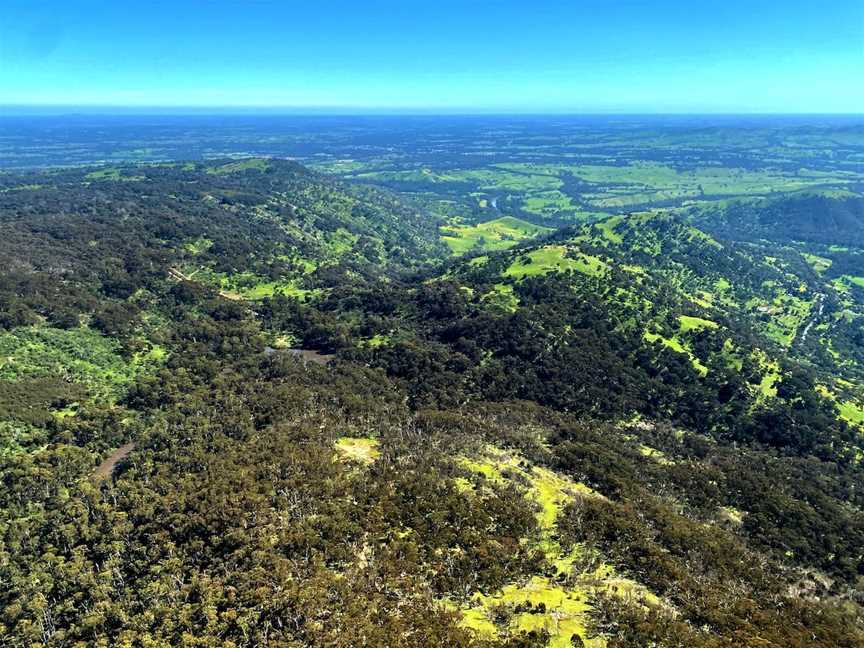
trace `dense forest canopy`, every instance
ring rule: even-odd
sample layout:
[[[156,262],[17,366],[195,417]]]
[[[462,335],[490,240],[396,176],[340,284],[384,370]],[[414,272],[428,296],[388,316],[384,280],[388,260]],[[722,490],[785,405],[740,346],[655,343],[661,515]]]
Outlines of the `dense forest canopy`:
[[[597,169],[499,168],[494,182],[519,183],[527,174],[546,188],[471,194],[488,176],[375,168],[368,177],[333,178],[285,160],[248,158],[53,169],[0,175],[0,635],[9,646],[706,646],[861,646],[864,597],[864,280],[862,202],[852,189],[791,186],[786,194],[680,204],[689,191],[720,191],[716,174],[678,168],[679,195],[666,188],[600,192]],[[567,217],[542,212],[562,192],[583,193],[585,201]],[[626,186],[635,174],[671,177],[659,159],[617,176],[612,188]]]

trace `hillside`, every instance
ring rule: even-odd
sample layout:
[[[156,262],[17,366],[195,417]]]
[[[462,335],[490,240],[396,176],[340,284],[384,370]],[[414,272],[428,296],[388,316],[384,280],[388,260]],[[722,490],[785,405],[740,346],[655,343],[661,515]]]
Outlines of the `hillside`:
[[[770,244],[672,212],[627,213],[555,231],[507,216],[484,226],[445,222],[386,190],[327,179],[290,162],[254,159],[168,165],[125,165],[0,175],[0,475],[0,635],[9,646],[65,645],[614,647],[861,646],[864,597],[864,464],[861,316],[864,312],[864,272],[854,271],[858,251],[801,247],[797,238]]]
[[[864,200],[859,195],[849,192],[836,191],[827,193],[806,193],[781,198],[765,199],[753,202],[733,201],[720,207],[692,210],[697,223],[725,238],[754,241],[765,240],[787,243],[802,242],[814,244],[864,247]]]

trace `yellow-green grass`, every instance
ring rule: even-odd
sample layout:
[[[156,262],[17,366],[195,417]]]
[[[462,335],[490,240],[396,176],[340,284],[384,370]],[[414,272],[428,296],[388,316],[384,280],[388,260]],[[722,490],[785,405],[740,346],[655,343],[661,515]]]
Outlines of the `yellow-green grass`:
[[[613,217],[593,224],[598,228],[606,240],[612,244],[619,245],[623,242],[623,237],[616,230],[617,226],[622,222],[623,217]]]
[[[734,370],[740,372],[743,367],[743,358],[739,349],[737,349],[732,339],[727,337],[724,341],[721,354],[725,360],[727,365]]]
[[[702,167],[691,170],[677,170],[669,166],[651,162],[637,162],[626,166],[586,165],[559,165],[559,171],[568,171],[585,181],[603,184],[621,184],[630,186],[606,193],[617,197],[620,204],[632,204],[660,199],[706,196],[730,196],[767,194],[775,191],[790,192],[825,184],[826,178],[806,174],[796,174],[762,170],[752,170],[724,167]],[[846,183],[848,179],[837,178],[838,181]],[[506,168],[515,169],[511,164]]]
[[[341,437],[335,441],[334,445],[338,458],[348,461],[360,463],[366,465],[370,465],[380,456],[379,441],[373,438],[351,437]]]
[[[151,363],[158,364],[163,362],[168,356],[168,351],[162,346],[157,344],[153,344],[145,351],[138,352],[133,355],[133,363],[138,364],[144,364]]]
[[[831,259],[808,253],[802,253],[802,256],[817,274],[821,274],[831,267],[833,263]]]
[[[723,506],[719,508],[720,517],[738,526],[742,524],[747,513],[736,508],[727,506]]]
[[[680,333],[686,333],[690,331],[708,328],[715,329],[719,326],[717,323],[713,321],[693,316],[685,316],[679,316],[680,328]]]
[[[269,280],[249,272],[235,274],[218,278],[219,288],[223,291],[232,294],[241,299],[258,300],[274,296],[278,294],[301,299],[309,296],[314,292],[298,287],[296,279]]]
[[[365,340],[361,341],[360,345],[364,347],[371,348],[379,348],[387,345],[390,341],[390,335],[376,334],[375,335]]]
[[[33,191],[41,189],[47,186],[43,184],[31,183],[11,187],[1,190],[0,189],[0,193],[5,193],[19,191]]]
[[[639,447],[640,454],[653,460],[662,465],[670,465],[674,463],[673,461],[669,459],[663,452],[659,450],[641,443]]]
[[[834,392],[824,385],[820,384],[815,387],[821,395],[829,399],[836,404],[840,418],[854,425],[860,425],[864,424],[864,407],[859,403],[854,400],[840,400]]]
[[[722,249],[722,244],[720,243],[710,235],[699,229],[694,227],[688,227],[688,241],[693,242],[701,242],[717,249]]]
[[[692,365],[700,375],[705,376],[708,372],[708,368],[694,355],[690,349],[681,342],[677,337],[667,338],[657,333],[647,331],[642,335],[647,341],[653,343],[658,341],[668,348],[676,352],[687,355]]]
[[[568,247],[561,245],[551,245],[536,249],[521,255],[504,271],[503,276],[518,279],[526,277],[547,274],[551,272],[565,272],[570,270],[593,276],[602,276],[608,269],[607,264],[597,257],[585,254],[575,249],[568,257]]]
[[[213,241],[205,237],[201,237],[190,241],[185,244],[184,247],[187,251],[194,255],[198,255],[206,251],[213,245]]]
[[[514,293],[514,288],[512,284],[499,283],[494,285],[492,290],[482,296],[482,301],[508,312],[514,312],[518,309],[519,303],[519,299]]]
[[[838,406],[841,418],[849,422],[857,425],[864,424],[864,407],[853,401],[843,401],[838,403]]]
[[[859,287],[864,288],[864,277],[858,276],[845,275],[844,278],[850,283],[854,285]]]
[[[572,203],[570,197],[558,191],[547,191],[528,194],[522,203],[522,209],[535,214],[549,216],[561,211],[571,211],[576,208]]]
[[[440,226],[441,238],[448,246],[453,254],[461,255],[473,250],[503,250],[512,247],[521,241],[549,233],[552,229],[537,225],[509,216],[505,216],[500,218],[474,225],[461,225],[455,224]]]
[[[757,399],[761,401],[766,399],[775,397],[777,393],[776,384],[781,378],[779,363],[773,359],[769,359],[767,355],[761,350],[755,350],[754,356],[759,365],[762,372],[762,377],[757,387]]]
[[[763,333],[783,347],[789,347],[796,337],[799,327],[809,315],[812,307],[811,301],[786,293],[781,290],[776,293],[769,303],[757,297],[747,301],[747,306],[757,313],[757,321]],[[766,283],[765,288],[774,285]]]
[[[694,303],[704,308],[711,308],[714,304],[714,294],[708,291],[703,290],[699,290],[694,294],[688,295],[689,299]]]
[[[144,180],[146,176],[140,175],[122,175],[119,169],[111,167],[108,167],[91,172],[85,175],[85,180],[96,181],[137,181]]]
[[[667,338],[657,333],[646,331],[644,334],[644,338],[651,343],[659,341],[670,349],[679,353],[688,353],[687,349],[682,344],[677,338]]]
[[[481,457],[461,457],[457,462],[472,475],[471,479],[457,477],[456,487],[467,496],[488,485],[496,486],[511,485],[525,489],[525,497],[537,505],[537,531],[534,537],[523,539],[545,556],[546,569],[517,582],[508,583],[493,593],[475,592],[464,607],[445,602],[449,609],[462,611],[461,625],[473,631],[479,639],[493,641],[541,630],[550,634],[548,646],[567,648],[573,645],[573,638],[578,637],[586,647],[600,648],[605,645],[604,637],[591,637],[590,627],[591,597],[600,592],[629,596],[654,606],[662,602],[643,586],[631,580],[618,577],[610,565],[602,565],[594,570],[578,571],[575,565],[586,548],[579,545],[564,551],[557,539],[556,528],[560,511],[576,497],[603,497],[586,486],[545,468],[530,465],[520,454],[488,446]],[[506,622],[497,624],[494,620],[503,610]],[[549,577],[549,567],[555,572],[555,577]]]
[[[455,169],[444,171],[435,171],[425,168],[415,170],[370,172],[358,174],[359,178],[389,182],[427,183],[433,185],[452,183],[467,183],[487,192],[496,190],[517,193],[525,193],[533,191],[549,191],[558,189],[564,184],[561,179],[552,175],[514,172],[506,169],[493,167],[484,169]]]
[[[325,242],[328,252],[337,258],[342,256],[352,250],[359,239],[359,236],[342,227],[340,227],[331,234],[327,236]]]
[[[463,618],[463,625],[474,630],[480,637],[494,639],[498,633],[496,626],[490,622],[490,611],[495,608],[504,607],[513,610],[527,607],[529,611],[513,612],[508,629],[512,634],[524,634],[534,631],[545,630],[551,636],[547,645],[551,648],[571,648],[573,635],[579,636],[585,646],[601,646],[606,643],[600,638],[590,638],[588,628],[588,612],[592,609],[589,600],[590,592],[570,589],[551,581],[547,576],[533,576],[527,584],[510,584],[489,597],[479,593],[474,598],[475,607],[467,609],[468,616]]]

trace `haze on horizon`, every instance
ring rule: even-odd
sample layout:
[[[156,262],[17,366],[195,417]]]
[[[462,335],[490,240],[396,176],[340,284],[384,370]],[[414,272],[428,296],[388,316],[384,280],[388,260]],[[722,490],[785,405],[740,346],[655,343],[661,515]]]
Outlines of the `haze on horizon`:
[[[8,0],[0,10],[0,105],[23,107],[201,108],[379,112],[798,113],[862,113],[864,104],[864,4],[851,0],[820,4],[798,0],[784,3],[766,0],[713,2],[598,0],[577,3],[555,0],[534,2],[441,0],[437,4],[380,0],[362,3],[336,1],[308,4],[239,1],[118,3]]]

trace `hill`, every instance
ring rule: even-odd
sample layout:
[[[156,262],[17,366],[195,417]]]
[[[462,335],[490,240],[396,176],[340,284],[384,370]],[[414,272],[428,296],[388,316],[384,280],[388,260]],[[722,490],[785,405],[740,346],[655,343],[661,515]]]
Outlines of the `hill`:
[[[0,633],[9,645],[460,646],[861,646],[864,447],[859,417],[862,295],[853,273],[831,278],[815,249],[723,238],[674,213],[635,213],[550,232],[505,220],[500,225],[526,234],[500,250],[471,251],[455,259],[438,239],[443,223],[385,190],[336,182],[285,161],[259,160],[68,169],[0,176],[0,256],[0,476]]]
[[[864,199],[853,193],[836,191],[828,193],[806,193],[752,202],[744,201],[733,201],[719,208],[708,208],[693,210],[694,219],[699,225],[723,238],[754,241],[764,240],[787,243],[802,242],[814,244],[864,246]]]

